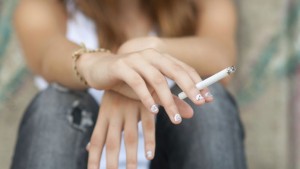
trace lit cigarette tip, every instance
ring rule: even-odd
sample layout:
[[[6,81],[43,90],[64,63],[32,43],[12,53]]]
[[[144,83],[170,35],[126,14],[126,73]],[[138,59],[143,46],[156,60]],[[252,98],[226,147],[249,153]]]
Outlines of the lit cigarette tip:
[[[234,73],[236,71],[236,67],[234,66],[229,67],[227,69],[227,73],[230,74]]]

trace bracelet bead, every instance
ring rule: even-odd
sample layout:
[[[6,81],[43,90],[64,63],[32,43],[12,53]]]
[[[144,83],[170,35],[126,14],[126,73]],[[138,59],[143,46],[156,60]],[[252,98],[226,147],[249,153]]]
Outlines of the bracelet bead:
[[[94,49],[87,49],[84,43],[81,43],[81,48],[76,51],[72,54],[73,62],[73,68],[76,75],[83,84],[84,82],[84,85],[88,86],[88,84],[84,77],[81,75],[78,69],[77,64],[78,59],[84,54],[89,53],[97,53],[101,52],[106,53],[110,53],[110,50],[102,48]]]

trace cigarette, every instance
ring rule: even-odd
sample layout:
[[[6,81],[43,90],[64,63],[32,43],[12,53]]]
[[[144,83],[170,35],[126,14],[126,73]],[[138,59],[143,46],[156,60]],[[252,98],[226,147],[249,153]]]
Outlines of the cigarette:
[[[233,66],[231,67],[225,68],[225,69],[211,76],[200,82],[196,84],[196,88],[199,90],[201,90],[218,81],[235,72],[236,70],[237,69]],[[180,99],[184,99],[188,97],[187,96],[184,92],[182,92],[178,94],[178,96]]]

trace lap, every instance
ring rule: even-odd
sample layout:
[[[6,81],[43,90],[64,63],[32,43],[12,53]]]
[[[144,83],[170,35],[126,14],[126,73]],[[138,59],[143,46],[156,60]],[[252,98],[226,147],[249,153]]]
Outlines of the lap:
[[[158,165],[165,165],[164,168],[181,169],[189,168],[206,169],[217,169],[222,168],[227,169],[241,169],[245,168],[245,161],[243,141],[244,137],[243,129],[239,117],[239,113],[235,103],[231,96],[228,93],[220,84],[215,84],[210,87],[211,92],[214,96],[214,101],[201,106],[195,106],[192,102],[188,101],[194,110],[194,116],[190,119],[184,119],[180,125],[176,126],[172,125],[164,111],[160,112],[157,118],[157,153],[155,158],[152,163],[152,168],[159,168]],[[176,94],[180,92],[179,87],[174,87],[172,91]]]
[[[93,98],[85,92],[73,91],[69,91],[56,85],[51,85],[46,90],[39,93],[27,109],[20,126],[16,149],[13,161],[12,169],[18,168],[31,169],[43,168],[47,169],[58,168],[66,168],[79,169],[86,168],[87,154],[85,147],[89,140],[97,117],[98,107]],[[176,126],[172,124],[163,110],[157,115],[157,145],[156,156],[152,163],[152,168],[176,169],[195,168],[200,169],[229,168],[233,169],[237,168],[241,169],[245,168],[245,164],[243,142],[243,129],[240,122],[237,108],[233,100],[220,84],[214,84],[210,89],[215,98],[214,102],[200,106],[194,106],[190,101],[189,103],[195,111],[194,118],[183,120],[182,124]],[[174,86],[173,92],[178,94],[179,88]]]
[[[29,168],[32,169],[45,168],[43,169],[66,168],[79,169],[86,168],[87,153],[85,147],[88,142],[93,129],[96,118],[97,117],[98,107],[92,97],[85,92],[79,92],[70,91],[54,84],[49,86],[47,89],[39,93],[28,107],[25,113],[19,129],[18,138],[14,157],[11,169],[23,168],[25,169]]]

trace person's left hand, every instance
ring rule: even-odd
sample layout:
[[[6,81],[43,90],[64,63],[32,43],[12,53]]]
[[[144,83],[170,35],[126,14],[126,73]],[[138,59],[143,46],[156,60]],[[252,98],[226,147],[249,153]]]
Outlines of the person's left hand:
[[[138,134],[138,123],[141,119],[145,144],[145,155],[148,160],[153,159],[155,152],[155,115],[149,112],[141,102],[128,98],[113,91],[105,91],[97,121],[88,147],[87,148],[89,152],[88,169],[99,169],[99,164],[104,146],[106,143],[106,168],[118,168],[119,154],[122,131],[124,131],[124,137],[126,153],[126,164],[127,168],[137,168],[137,156]],[[193,112],[189,105],[179,99],[174,96],[176,104],[178,104],[179,112],[183,118],[190,118]]]
[[[93,132],[88,148],[89,154],[88,165],[88,169],[99,169],[99,164],[104,145],[106,145],[106,168],[118,168],[119,156],[121,141],[122,131],[124,131],[124,137],[126,152],[126,164],[127,168],[136,168],[137,162],[138,129],[138,123],[140,119],[142,123],[145,141],[145,146],[146,158],[150,160],[153,158],[155,149],[155,116],[146,109],[141,103],[141,102],[130,99],[112,91],[105,91],[99,113],[96,125]]]

